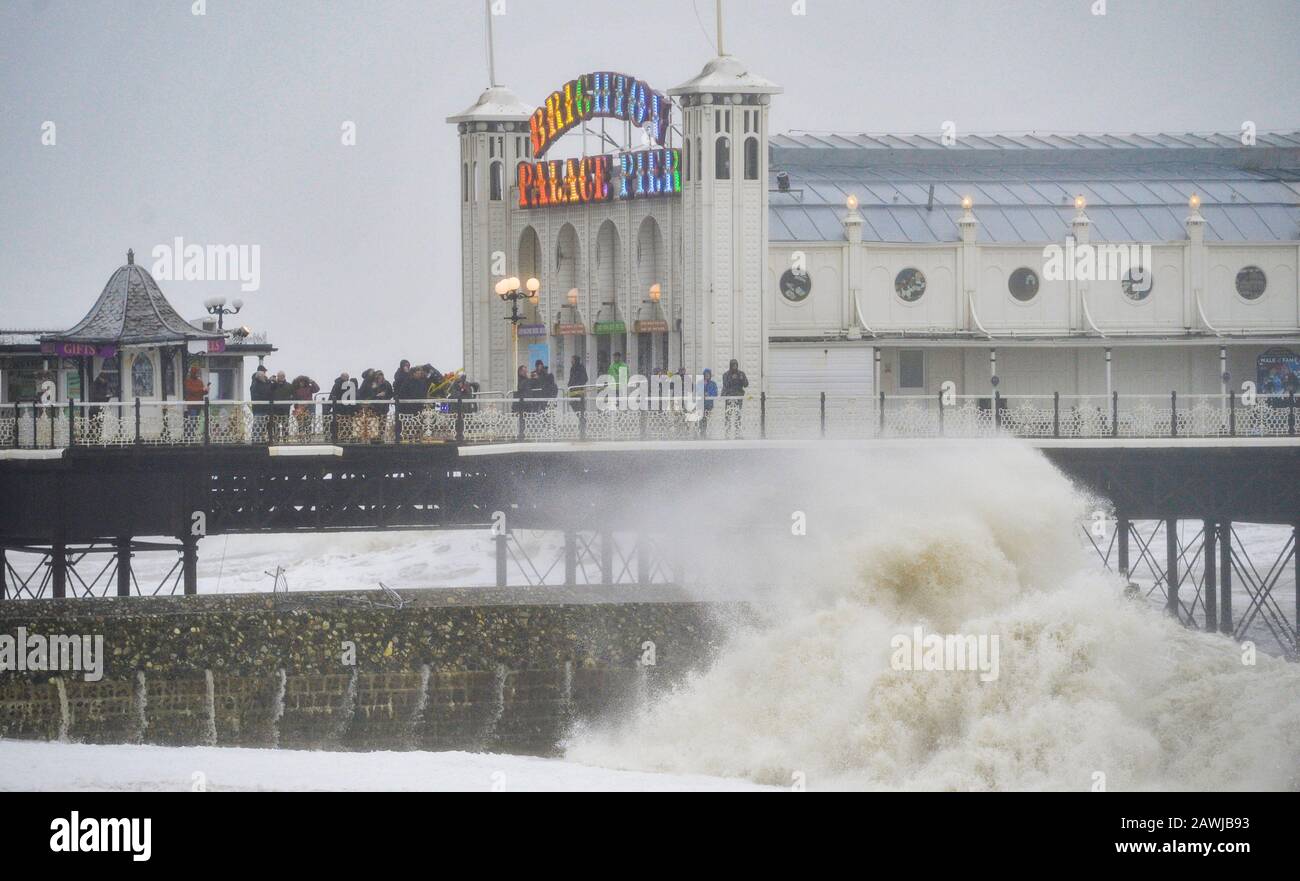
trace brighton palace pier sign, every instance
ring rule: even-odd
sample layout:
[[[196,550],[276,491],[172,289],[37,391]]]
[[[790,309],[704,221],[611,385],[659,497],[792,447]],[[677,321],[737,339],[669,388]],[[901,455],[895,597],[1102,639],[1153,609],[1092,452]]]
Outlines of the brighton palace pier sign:
[[[523,161],[516,166],[520,208],[596,203],[681,193],[680,150],[667,146],[672,104],[669,99],[640,80],[620,73],[598,72],[581,75],[552,93],[530,118],[530,137],[534,161]],[[562,160],[546,160],[542,158],[553,143],[576,126],[599,117],[623,121],[643,130],[658,147],[648,149]]]

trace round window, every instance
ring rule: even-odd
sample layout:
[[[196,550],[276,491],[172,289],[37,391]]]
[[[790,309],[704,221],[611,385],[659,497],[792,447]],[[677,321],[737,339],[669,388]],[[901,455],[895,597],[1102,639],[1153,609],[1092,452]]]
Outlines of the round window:
[[[1246,266],[1237,273],[1235,283],[1237,293],[1244,299],[1253,301],[1262,296],[1267,286],[1267,280],[1263,270],[1255,266]]]
[[[1153,273],[1148,269],[1140,265],[1133,267],[1126,271],[1121,281],[1122,290],[1126,297],[1135,302],[1144,301],[1150,294],[1153,287]]]
[[[1009,278],[1008,285],[1009,291],[1014,298],[1021,302],[1032,301],[1039,291],[1039,276],[1031,269],[1023,267],[1014,271]]]
[[[898,273],[895,280],[895,290],[900,299],[906,302],[915,302],[922,297],[926,289],[926,278],[920,270],[913,268],[907,268]]]
[[[806,272],[793,269],[786,270],[779,282],[781,292],[787,300],[796,303],[805,300],[810,294],[812,285],[810,276]]]

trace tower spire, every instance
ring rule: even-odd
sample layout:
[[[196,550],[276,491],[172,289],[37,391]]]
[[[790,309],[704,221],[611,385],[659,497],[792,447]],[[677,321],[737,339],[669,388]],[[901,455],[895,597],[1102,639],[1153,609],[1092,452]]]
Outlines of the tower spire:
[[[723,36],[723,0],[716,0],[716,7],[717,51],[719,56],[725,55]]]
[[[491,8],[491,0],[485,0],[487,54],[489,78],[489,87],[496,87],[498,84],[495,71],[493,16]]]

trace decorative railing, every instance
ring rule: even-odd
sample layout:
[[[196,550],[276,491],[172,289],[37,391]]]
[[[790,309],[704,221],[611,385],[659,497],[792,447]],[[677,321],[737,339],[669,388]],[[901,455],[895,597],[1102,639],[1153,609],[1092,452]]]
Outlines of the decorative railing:
[[[691,399],[642,397],[615,401],[592,397],[519,400],[507,397],[342,403],[209,401],[196,402],[24,403],[0,405],[0,448],[47,449],[74,446],[119,447],[138,446],[475,443],[582,440],[835,439],[1017,436],[1027,438],[1187,438],[1296,436],[1296,396],[1257,396],[1247,404],[1233,395],[1178,395],[866,396],[756,394],[739,398],[713,398],[708,408]]]

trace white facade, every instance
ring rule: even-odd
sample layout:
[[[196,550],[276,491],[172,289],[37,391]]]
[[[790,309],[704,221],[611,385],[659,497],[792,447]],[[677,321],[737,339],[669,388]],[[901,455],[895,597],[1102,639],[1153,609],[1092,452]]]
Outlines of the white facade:
[[[528,343],[545,343],[551,367],[563,382],[571,356],[580,355],[592,379],[614,353],[621,353],[633,372],[684,368],[693,375],[710,366],[719,374],[737,357],[755,389],[762,388],[766,344],[763,258],[766,251],[768,203],[768,107],[779,88],[749,73],[732,57],[722,56],[709,63],[697,77],[670,91],[681,110],[672,145],[681,151],[681,193],[609,202],[521,208],[514,170],[519,162],[531,159],[527,120],[533,111],[500,86],[489,88],[472,108],[448,120],[457,124],[461,142],[463,311],[466,370],[486,391],[507,392],[514,388],[516,366],[531,365]],[[531,335],[544,326],[544,336],[521,336],[516,347],[511,335],[510,307],[493,292],[498,279],[536,277],[541,285],[537,305],[522,304],[521,330]],[[659,301],[649,294],[658,285]]]
[[[921,136],[769,136],[769,101],[781,90],[724,54],[675,89],[671,145],[681,150],[681,194],[600,203],[521,208],[514,167],[531,157],[528,121],[534,110],[497,85],[456,118],[461,140],[464,339],[467,372],[488,392],[513,391],[516,365],[531,364],[528,343],[540,343],[563,384],[571,355],[579,354],[593,379],[613,352],[622,352],[632,372],[724,370],[733,357],[748,374],[751,393],[932,394],[951,381],[957,394],[1218,394],[1254,378],[1261,353],[1293,353],[1300,342],[1300,136],[1280,135],[1251,155],[1225,136],[1054,136],[973,138],[950,149]],[[1053,278],[1047,254],[1068,246],[1139,247],[1152,287],[1140,296],[1114,271],[1097,278]],[[540,279],[539,304],[521,306],[528,336],[512,346],[509,306],[492,292],[497,280],[511,276]],[[1241,294],[1238,277],[1249,270],[1268,280],[1262,293]],[[788,297],[782,279],[796,266],[811,289]],[[899,293],[902,272],[924,281],[920,295]],[[1075,205],[1073,193],[1087,190],[1095,203]],[[641,320],[667,331],[637,333]],[[663,293],[657,304],[648,297],[652,284]]]

